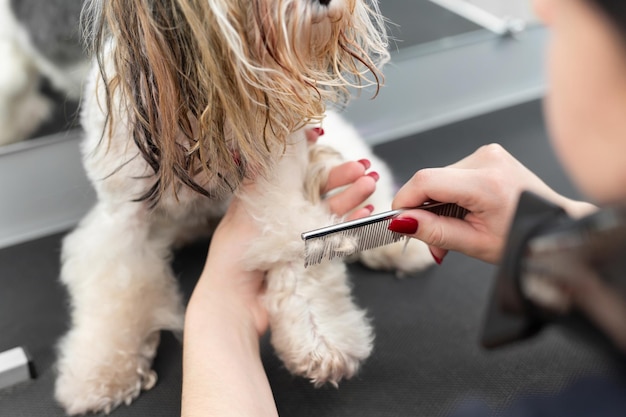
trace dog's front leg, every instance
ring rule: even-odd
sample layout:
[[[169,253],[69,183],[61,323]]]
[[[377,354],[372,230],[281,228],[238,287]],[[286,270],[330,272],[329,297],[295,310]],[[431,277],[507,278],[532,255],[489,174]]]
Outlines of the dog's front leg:
[[[70,415],[90,412],[109,411],[122,403],[128,404],[138,396],[141,390],[149,389],[156,383],[156,374],[150,368],[155,355],[161,329],[182,329],[182,306],[176,283],[169,265],[169,240],[150,235],[149,218],[136,202],[112,211],[103,203],[99,203],[72,233],[64,239],[61,278],[69,290],[71,305],[71,328],[60,343],[57,380],[55,390],[55,397]]]
[[[373,335],[364,311],[357,307],[352,299],[346,268],[342,262],[332,262],[313,267],[304,268],[304,245],[300,236],[301,232],[328,224],[334,220],[324,205],[312,203],[305,198],[303,190],[304,179],[308,164],[306,142],[303,136],[297,134],[270,180],[259,180],[240,197],[262,229],[262,235],[252,243],[246,255],[249,268],[268,270],[267,279],[266,305],[269,313],[273,345],[288,369],[293,373],[305,376],[317,385],[329,382],[335,384],[341,379],[353,376],[358,369],[361,361],[368,357],[372,349]]]
[[[277,353],[289,371],[308,378],[316,387],[328,382],[336,386],[341,379],[352,377],[358,370],[362,361],[370,355],[373,343],[373,333],[364,311],[353,303],[345,265],[340,262],[328,263],[305,269],[301,262],[292,262],[277,265],[269,271],[267,276],[268,284],[266,298],[272,332],[272,343]]]

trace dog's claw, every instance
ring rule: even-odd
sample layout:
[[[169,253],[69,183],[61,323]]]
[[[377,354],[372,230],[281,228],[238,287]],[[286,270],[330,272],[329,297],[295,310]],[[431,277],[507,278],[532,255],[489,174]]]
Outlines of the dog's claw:
[[[156,372],[154,370],[150,370],[147,374],[142,377],[142,389],[147,391],[151,389],[155,386],[158,379]]]
[[[138,349],[139,353],[135,355],[126,355],[104,361],[95,361],[91,363],[93,367],[87,372],[84,367],[73,367],[74,361],[62,361],[60,365],[60,375],[57,382],[55,395],[68,414],[74,415],[92,412],[101,412],[108,415],[121,404],[129,405],[144,391],[152,389],[158,380],[156,372],[150,368],[151,364],[159,339],[158,337],[147,337],[145,345]],[[108,366],[112,363],[126,363],[135,361],[135,366],[117,367]],[[67,358],[72,358],[76,355],[68,355]]]

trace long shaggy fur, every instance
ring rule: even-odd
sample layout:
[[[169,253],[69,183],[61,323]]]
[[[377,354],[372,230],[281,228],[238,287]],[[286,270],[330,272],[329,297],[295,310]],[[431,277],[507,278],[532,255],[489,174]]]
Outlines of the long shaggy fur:
[[[323,17],[325,7],[313,1],[293,0],[262,1],[184,0],[92,0],[86,3],[85,21],[92,48],[102,67],[107,41],[119,38],[112,53],[113,75],[103,73],[108,111],[111,106],[111,97],[119,89],[127,113],[131,120],[134,141],[154,173],[154,185],[138,198],[155,203],[166,190],[182,183],[210,197],[210,192],[195,179],[201,171],[209,177],[219,176],[222,186],[212,192],[232,192],[244,176],[252,177],[267,173],[279,152],[285,149],[287,136],[312,121],[321,121],[327,103],[345,104],[349,96],[348,87],[378,84],[382,77],[378,69],[388,58],[384,24],[375,3],[368,6],[361,1],[347,0]]]
[[[385,28],[376,3],[359,0],[333,0],[327,5],[310,0],[93,0],[86,3],[84,28],[95,53],[95,63],[87,80],[81,118],[86,133],[82,146],[84,167],[98,194],[97,204],[63,243],[61,279],[70,293],[72,326],[59,345],[58,376],[54,395],[69,414],[109,411],[123,403],[130,404],[142,391],[155,385],[156,375],[151,369],[160,329],[182,330],[183,306],[170,263],[173,246],[206,232],[225,211],[234,194],[263,231],[260,237],[242,248],[242,262],[247,268],[268,271],[265,301],[272,330],[272,343],[287,369],[320,385],[353,376],[372,350],[373,332],[365,312],[353,302],[345,265],[338,261],[304,269],[301,233],[337,221],[319,194],[331,168],[346,159],[369,158],[382,177],[370,201],[382,210],[387,209],[393,194],[390,171],[363,142],[355,130],[325,106],[346,104],[351,89],[381,82],[380,66],[387,60]],[[413,272],[433,263],[426,246],[413,242],[403,256],[401,246],[386,247],[360,255],[371,267]],[[310,123],[325,123],[324,145],[308,145],[303,128]]]

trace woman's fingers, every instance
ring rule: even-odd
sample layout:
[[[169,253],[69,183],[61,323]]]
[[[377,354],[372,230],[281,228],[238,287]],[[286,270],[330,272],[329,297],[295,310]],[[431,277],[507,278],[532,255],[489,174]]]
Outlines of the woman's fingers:
[[[369,216],[371,215],[374,209],[375,208],[371,205],[367,205],[367,206],[357,209],[352,212],[346,217],[346,221],[349,221],[358,219]]]
[[[429,246],[429,249],[433,258],[438,265],[442,264],[443,260],[447,254],[448,250],[432,246]]]
[[[499,189],[501,180],[497,177],[491,178],[486,170],[461,169],[457,168],[431,168],[418,171],[398,192],[393,202],[393,209],[417,207],[430,200],[449,203],[455,203],[471,211],[477,211],[485,203],[491,203],[493,197],[497,197],[505,191]]]
[[[367,200],[376,189],[376,180],[370,176],[366,175],[361,175],[360,177],[343,189],[326,198],[326,202],[333,213],[342,216],[354,210]],[[368,215],[374,209],[370,207]]]
[[[503,228],[487,219],[469,213],[464,220],[442,216],[423,210],[416,209],[402,213],[398,218],[401,222],[408,223],[405,219],[413,219],[417,224],[413,230],[395,230],[422,241],[428,244],[434,257],[442,259],[449,249],[492,263],[498,262],[502,251],[507,228]],[[389,227],[393,231],[396,227],[393,221]]]
[[[363,160],[346,162],[335,167],[329,172],[328,180],[322,191],[326,203],[334,214],[341,216],[350,213],[350,218],[359,218],[370,214],[373,209],[372,207],[363,208],[359,208],[358,212],[353,212],[369,198],[376,189],[376,182],[378,179],[378,174],[374,172],[366,174],[366,171],[371,165],[368,160],[364,159]]]
[[[305,130],[305,134],[308,142],[312,144],[316,143],[319,137],[324,135],[324,130],[320,127],[313,127],[315,128],[310,128]]]
[[[335,167],[330,171],[327,182],[322,191],[323,194],[327,193],[340,187],[346,186],[351,184],[361,177],[365,175],[366,170],[370,168],[370,162],[365,159],[358,161],[351,161],[343,163]]]

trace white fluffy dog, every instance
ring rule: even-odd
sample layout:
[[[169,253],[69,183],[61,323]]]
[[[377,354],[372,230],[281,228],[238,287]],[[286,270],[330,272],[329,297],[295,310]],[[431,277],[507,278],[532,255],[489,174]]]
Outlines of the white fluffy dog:
[[[161,329],[182,330],[184,308],[170,264],[172,246],[209,229],[211,222],[220,217],[234,194],[242,199],[250,215],[262,226],[263,236],[242,249],[242,260],[248,268],[267,270],[266,306],[269,312],[273,346],[290,371],[321,385],[353,376],[372,349],[373,333],[364,311],[353,303],[345,265],[339,260],[304,269],[302,232],[337,222],[319,195],[330,168],[347,159],[370,158],[382,178],[369,202],[379,209],[388,209],[393,192],[390,172],[337,113],[325,113],[327,103],[345,104],[351,87],[378,84],[380,67],[388,58],[384,21],[375,1],[347,0],[91,0],[85,10],[97,62],[88,78],[83,104],[82,120],[86,135],[82,148],[85,168],[98,194],[97,204],[74,231],[64,239],[61,277],[71,296],[71,329],[61,342],[56,397],[69,414],[110,410],[123,402],[128,403],[155,384],[156,375],[151,368]],[[361,258],[370,267],[412,272],[433,264],[426,246],[413,241],[403,254],[402,243],[362,253]],[[303,128],[322,122],[326,133],[317,145],[308,145]],[[244,193],[238,186],[244,179],[254,182]]]
[[[79,19],[82,1],[78,0],[0,0],[0,55],[2,59],[0,66],[0,146],[26,139],[52,115],[52,103],[40,90],[42,78],[47,78],[53,87],[71,99],[78,99],[83,81],[89,67],[89,62],[82,49],[78,28]]]

